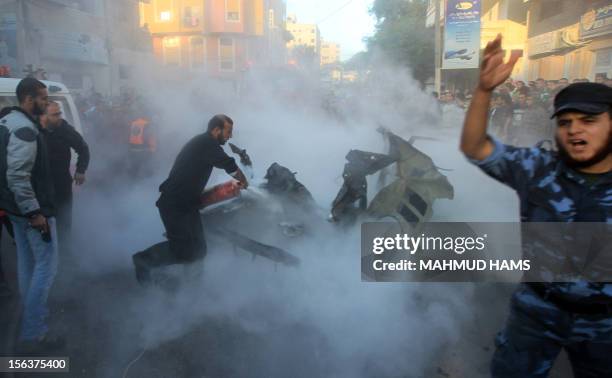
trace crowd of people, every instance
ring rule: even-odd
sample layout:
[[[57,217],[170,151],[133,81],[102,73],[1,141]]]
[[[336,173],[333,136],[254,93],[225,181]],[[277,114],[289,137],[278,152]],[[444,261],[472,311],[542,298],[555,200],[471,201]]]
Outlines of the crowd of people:
[[[554,107],[553,100],[558,93],[569,85],[575,83],[589,83],[589,79],[575,79],[570,82],[566,77],[555,80],[545,80],[541,78],[527,82],[510,78],[493,91],[491,107],[489,112],[490,132],[504,142],[521,146],[531,146],[543,140],[552,140],[555,126],[549,115]],[[443,90],[440,94],[434,93],[434,97],[438,99],[442,112],[452,109],[459,109],[465,112],[470,105],[473,95],[473,90]],[[594,82],[612,86],[612,80],[604,75],[597,75]]]
[[[5,106],[0,111],[0,237],[4,227],[16,246],[18,288],[23,308],[21,328],[16,349],[25,354],[62,348],[63,338],[48,334],[47,321],[48,310],[46,302],[58,268],[60,245],[63,257],[71,255],[72,203],[73,185],[81,185],[93,178],[95,188],[111,187],[118,183],[108,177],[130,177],[134,180],[151,173],[151,158],[156,148],[156,143],[151,114],[132,91],[112,103],[95,93],[87,98],[77,96],[76,103],[83,129],[81,133],[68,123],[60,104],[50,99],[45,85],[33,76],[20,81],[16,89],[18,106]],[[7,283],[0,257],[0,298],[16,297]],[[76,167],[72,168],[72,150],[77,155]],[[90,155],[95,157],[90,167]]]
[[[114,191],[117,182],[106,178],[124,175],[133,182],[152,174],[152,154],[156,147],[155,133],[151,131],[155,116],[135,96],[125,96],[113,107],[99,95],[77,99],[85,138],[64,119],[61,106],[50,99],[46,85],[37,79],[30,77],[20,81],[16,89],[17,105],[3,108],[0,112],[0,217],[15,242],[17,261],[17,279],[22,312],[20,329],[14,352],[24,355],[52,353],[64,347],[64,338],[49,333],[47,300],[58,269],[60,247],[64,256],[71,251],[72,195],[73,184],[82,185],[89,167],[90,153],[86,138],[92,142],[93,162],[104,160],[94,175],[102,179],[94,184],[98,191],[105,180]],[[248,186],[246,178],[233,159],[226,154],[221,147],[232,137],[233,121],[226,115],[217,115],[210,120],[207,131],[194,137],[179,154],[167,180],[158,188],[162,194],[157,203],[168,240],[134,255],[134,261],[138,281],[144,285],[150,284],[150,270],[161,265],[192,262],[202,259],[206,253],[204,234],[199,215],[200,197],[214,167],[223,168],[236,179],[240,189]],[[0,298],[12,294],[3,274],[2,259],[0,259]],[[71,174],[71,149],[78,155],[75,172]]]

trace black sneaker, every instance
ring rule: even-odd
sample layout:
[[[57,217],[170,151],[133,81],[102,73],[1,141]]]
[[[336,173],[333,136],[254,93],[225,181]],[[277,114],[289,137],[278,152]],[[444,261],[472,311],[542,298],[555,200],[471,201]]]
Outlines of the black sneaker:
[[[19,342],[16,349],[16,354],[23,356],[45,356],[58,351],[64,349],[66,345],[65,339],[59,336],[52,336],[46,335],[39,339]]]
[[[145,286],[149,286],[151,283],[151,275],[150,270],[139,258],[137,253],[132,257],[135,270],[136,278],[140,285]]]

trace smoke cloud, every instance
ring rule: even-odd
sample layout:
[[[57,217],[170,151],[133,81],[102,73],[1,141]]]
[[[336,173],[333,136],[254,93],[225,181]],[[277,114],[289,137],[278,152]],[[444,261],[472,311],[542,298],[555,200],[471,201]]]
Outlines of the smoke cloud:
[[[98,146],[92,158],[103,178],[88,183],[76,196],[74,240],[76,245],[70,259],[69,283],[61,283],[54,296],[65,310],[61,317],[65,332],[78,335],[70,351],[83,356],[82,343],[89,344],[100,362],[81,369],[93,369],[96,376],[118,376],[142,351],[146,351],[129,368],[128,376],[309,376],[365,377],[432,376],[442,361],[447,359],[449,347],[458,343],[467,324],[473,321],[476,286],[452,284],[393,284],[360,282],[360,227],[341,228],[324,220],[341,183],[345,155],[351,148],[386,153],[383,139],[375,130],[382,125],[403,137],[428,136],[437,140],[417,141],[416,146],[431,155],[437,166],[451,170],[445,173],[455,188],[456,198],[435,203],[434,221],[515,221],[516,201],[510,193],[469,165],[457,150],[459,124],[440,118],[434,99],[420,89],[409,73],[383,65],[369,84],[356,83],[347,88],[322,90],[308,77],[255,73],[239,85],[196,76],[187,79],[153,66],[139,68],[137,91],[158,116],[159,150],[151,176],[137,181],[104,161],[118,147]],[[224,112],[235,120],[233,143],[247,150],[254,163],[254,184],[261,181],[269,164],[276,162],[298,173],[297,178],[311,191],[320,209],[320,217],[306,219],[307,235],[291,240],[278,235],[278,224],[270,224],[263,241],[282,247],[302,260],[298,268],[287,268],[238,250],[213,234],[205,224],[209,251],[201,277],[189,279],[174,293],[140,288],[133,277],[131,255],[163,239],[163,228],[155,205],[159,188],[183,143],[204,130],[210,116]],[[165,270],[169,275],[188,277],[189,271],[176,265]],[[209,184],[228,180],[224,173],[216,171]],[[71,308],[68,303],[81,297],[80,309]],[[486,208],[478,208],[475,197],[488,204]],[[244,219],[259,227],[259,219]]]

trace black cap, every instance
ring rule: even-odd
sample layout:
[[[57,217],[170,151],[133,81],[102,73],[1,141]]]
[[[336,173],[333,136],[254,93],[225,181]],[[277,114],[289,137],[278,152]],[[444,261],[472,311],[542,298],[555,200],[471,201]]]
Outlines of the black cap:
[[[564,112],[571,111],[575,111],[587,114],[600,114],[609,111],[612,104],[612,88],[606,85],[597,83],[574,83],[561,90],[556,96],[554,100],[554,113],[551,118],[553,118]]]

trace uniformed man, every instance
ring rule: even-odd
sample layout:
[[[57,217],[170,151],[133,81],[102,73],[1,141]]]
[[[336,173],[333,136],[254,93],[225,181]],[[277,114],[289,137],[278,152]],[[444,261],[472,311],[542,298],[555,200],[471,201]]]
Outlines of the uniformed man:
[[[487,114],[492,91],[509,77],[519,56],[513,53],[505,64],[500,35],[485,48],[478,85],[466,117],[461,140],[461,149],[468,158],[490,176],[514,189],[519,196],[521,221],[524,227],[529,227],[526,222],[598,222],[604,226],[612,223],[612,160],[611,144],[612,122],[612,89],[602,84],[590,83],[572,84],[558,93],[554,100],[555,136],[558,152],[535,148],[520,148],[503,144],[487,135]],[[491,372],[493,377],[546,377],[562,348],[567,351],[576,377],[612,377],[612,284],[580,279],[572,282],[522,283],[512,297],[510,316],[505,328],[497,337]],[[559,250],[547,250],[552,259],[568,261]]]

